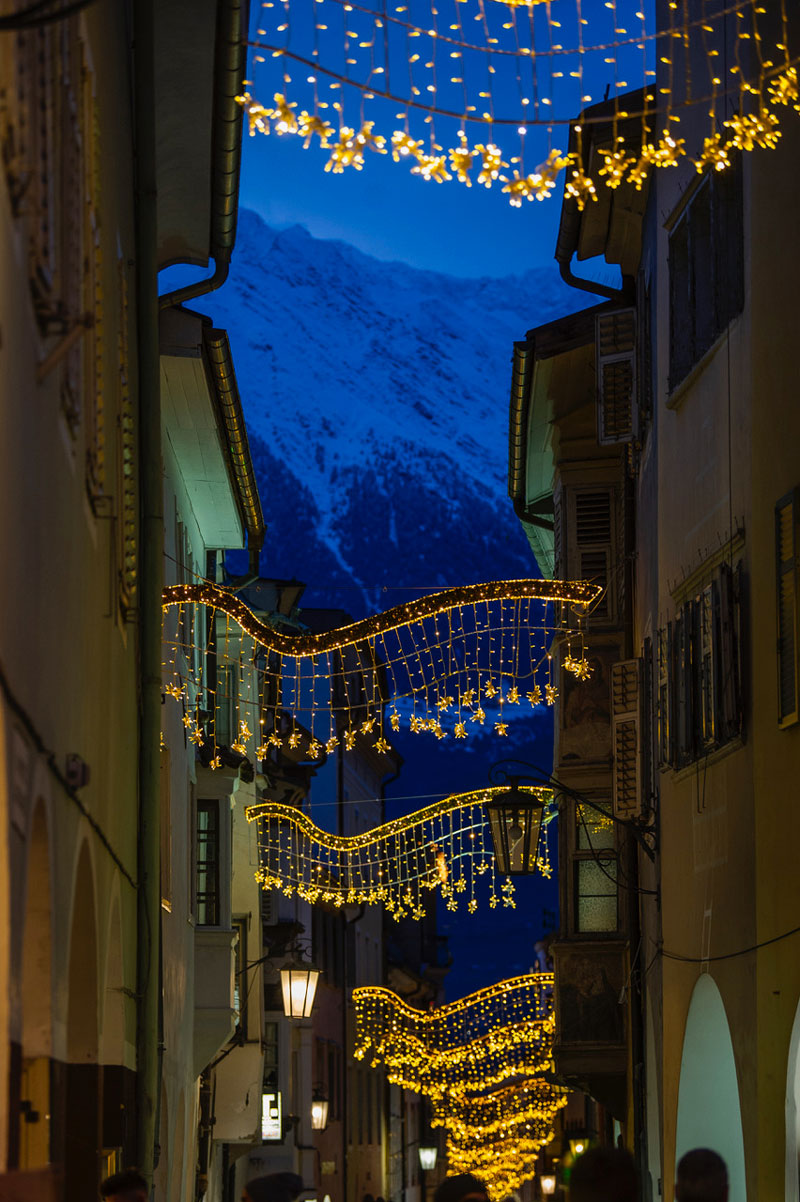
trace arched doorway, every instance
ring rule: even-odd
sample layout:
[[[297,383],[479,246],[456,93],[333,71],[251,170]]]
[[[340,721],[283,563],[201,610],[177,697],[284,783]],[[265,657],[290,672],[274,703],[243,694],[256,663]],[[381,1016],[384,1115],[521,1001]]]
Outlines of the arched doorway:
[[[99,1179],[99,1124],[97,938],[93,876],[88,844],[84,842],[79,855],[74,892],[69,949],[67,1017],[67,1045],[65,1134],[64,1157],[66,1202],[81,1202],[97,1196]]]
[[[787,1073],[785,1114],[786,1118],[786,1127],[785,1194],[786,1202],[800,1202],[800,1004],[798,1004],[790,1040]]]
[[[42,1167],[50,1162],[52,1022],[52,929],[51,878],[47,821],[44,803],[40,800],[35,808],[29,836],[22,953],[21,1006],[22,1013],[19,1145],[19,1164],[24,1170]]]
[[[685,1152],[698,1147],[708,1147],[722,1155],[728,1167],[731,1202],[746,1202],[745,1162],[738,1082],[732,1042],[723,1002],[718,988],[710,975],[704,974],[697,982],[691,999],[684,1036],[678,1102],[675,1160],[676,1164]]]

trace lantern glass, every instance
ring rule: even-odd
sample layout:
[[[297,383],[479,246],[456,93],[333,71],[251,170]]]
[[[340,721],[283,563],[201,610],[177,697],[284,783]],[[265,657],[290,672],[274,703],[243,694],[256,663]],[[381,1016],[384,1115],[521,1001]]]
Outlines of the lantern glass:
[[[551,1196],[555,1194],[556,1184],[556,1178],[554,1174],[545,1174],[540,1177],[541,1192],[543,1196]]]
[[[512,781],[511,787],[506,791],[494,795],[486,804],[486,812],[494,845],[497,873],[504,876],[532,874],[536,868],[540,834],[544,811],[544,804],[536,794],[521,790],[516,781]]]
[[[428,1146],[420,1145],[418,1149],[420,1166],[423,1171],[432,1171],[436,1166],[438,1150],[436,1146]]]
[[[280,970],[284,1012],[288,1018],[308,1018],[311,1014],[320,972],[311,965],[293,963],[286,966]]]
[[[328,1119],[329,1103],[328,1099],[316,1093],[312,1099],[311,1110],[311,1125],[313,1130],[325,1130]]]

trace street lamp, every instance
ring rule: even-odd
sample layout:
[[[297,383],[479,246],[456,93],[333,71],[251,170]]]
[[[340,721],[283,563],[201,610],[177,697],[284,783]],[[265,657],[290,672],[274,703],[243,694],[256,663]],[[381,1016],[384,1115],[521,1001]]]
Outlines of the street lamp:
[[[540,1176],[540,1186],[542,1195],[548,1197],[555,1194],[556,1184],[556,1178],[555,1174],[544,1174]]]
[[[486,803],[485,807],[494,846],[497,872],[504,876],[534,874],[536,867],[540,834],[546,803],[542,796],[546,790],[524,790],[519,787],[519,777],[509,775],[509,789],[493,795]]]
[[[588,1141],[584,1138],[571,1139],[569,1142],[570,1150],[573,1156],[577,1157],[583,1154],[586,1150]]]
[[[326,1128],[328,1119],[329,1101],[319,1089],[316,1088],[312,1096],[311,1111],[311,1123],[312,1129],[322,1131]]]
[[[498,870],[503,875],[514,875],[533,872],[535,868],[538,837],[546,807],[554,794],[557,807],[559,795],[567,796],[582,807],[588,807],[616,825],[628,830],[651,861],[655,859],[657,848],[657,829],[652,819],[648,821],[622,817],[572,788],[567,786],[542,769],[523,761],[509,760],[493,765],[489,773],[490,782],[495,785],[509,784],[508,792],[497,794],[485,805],[494,843]],[[520,781],[533,786],[529,794],[519,790]],[[497,816],[493,817],[492,810],[498,810]],[[536,801],[540,795],[544,800]]]
[[[320,973],[313,965],[296,960],[284,965],[280,971],[284,1013],[288,1018],[308,1018],[311,1014]]]
[[[435,1168],[437,1160],[438,1150],[435,1145],[420,1145],[418,1148],[420,1167],[423,1172],[431,1171]]]

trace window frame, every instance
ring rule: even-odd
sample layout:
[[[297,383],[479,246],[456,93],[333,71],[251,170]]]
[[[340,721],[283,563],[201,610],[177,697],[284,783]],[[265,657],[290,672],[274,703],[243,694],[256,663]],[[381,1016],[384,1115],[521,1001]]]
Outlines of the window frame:
[[[572,929],[575,936],[586,939],[610,939],[619,937],[622,930],[622,918],[620,902],[619,863],[619,848],[616,826],[613,822],[613,800],[609,797],[588,798],[595,805],[607,810],[611,821],[611,846],[599,847],[591,846],[591,839],[587,832],[587,847],[580,846],[583,820],[580,813],[581,803],[572,800],[572,841],[570,875],[572,918]],[[580,917],[580,900],[586,897],[609,897],[615,897],[615,924],[613,928],[603,929],[582,928]],[[580,866],[587,863],[595,864],[602,873],[613,867],[616,888],[614,894],[590,894],[580,891]]]

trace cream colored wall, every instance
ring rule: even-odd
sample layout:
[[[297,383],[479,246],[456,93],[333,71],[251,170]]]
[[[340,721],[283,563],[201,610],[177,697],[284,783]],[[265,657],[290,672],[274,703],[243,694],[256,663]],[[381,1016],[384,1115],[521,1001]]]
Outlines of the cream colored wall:
[[[88,13],[81,23],[95,85],[100,155],[97,194],[102,260],[106,479],[109,504],[106,514],[92,512],[86,489],[86,421],[71,435],[61,410],[61,367],[37,383],[37,365],[57,344],[60,336],[41,337],[35,322],[29,287],[23,227],[12,211],[4,173],[0,179],[0,326],[3,348],[3,438],[0,444],[0,554],[4,582],[0,592],[0,666],[48,752],[38,752],[15,712],[0,699],[4,746],[2,795],[11,797],[0,861],[8,905],[0,907],[1,948],[12,989],[0,1002],[2,1057],[0,1061],[0,1168],[5,1165],[8,1090],[5,1081],[8,1040],[20,1041],[22,1024],[17,988],[22,966],[28,842],[34,806],[41,798],[46,806],[52,867],[53,1025],[52,1055],[66,1058],[67,979],[74,876],[80,848],[86,840],[92,865],[98,945],[96,1017],[100,1039],[99,1056],[133,1068],[135,1015],[128,996],[115,1014],[116,1039],[104,1038],[103,1023],[112,1024],[106,991],[111,934],[106,919],[117,904],[126,955],[113,968],[116,986],[135,992],[135,893],[77,807],[66,795],[47,766],[47,754],[62,773],[69,753],[79,753],[90,766],[91,778],[78,795],[132,877],[136,877],[137,677],[135,621],[120,620],[116,594],[117,430],[120,409],[119,334],[125,320],[131,355],[126,368],[132,396],[137,389],[132,306],[123,316],[119,284],[121,273],[134,291],[132,168],[128,157],[107,150],[130,144],[128,42],[122,6],[98,19]],[[12,54],[16,40],[6,38],[2,54]],[[77,298],[69,297],[70,315],[78,313]]]
[[[797,181],[798,131],[789,122],[779,151],[745,156],[745,310],[672,399],[667,391],[669,333],[668,230],[659,229],[657,247],[658,277],[658,614],[651,616],[654,630],[676,613],[671,590],[739,526],[744,530],[743,562],[746,582],[744,685],[746,737],[743,745],[681,771],[661,773],[662,898],[663,948],[691,957],[723,955],[771,938],[797,925],[799,895],[796,868],[800,813],[795,798],[800,757],[800,732],[778,730],[774,524],[774,503],[800,480],[800,413],[797,402],[798,271],[800,240],[790,198]],[[784,1197],[786,1073],[791,1032],[800,993],[800,962],[791,938],[760,952],[706,965],[721,992],[732,1036],[743,1122],[748,1199]],[[680,1061],[688,1005],[702,966],[663,959],[663,1085],[664,1197],[671,1198]],[[657,176],[657,212],[666,218],[692,181],[688,173],[663,172]]]

